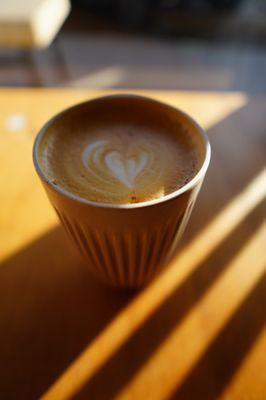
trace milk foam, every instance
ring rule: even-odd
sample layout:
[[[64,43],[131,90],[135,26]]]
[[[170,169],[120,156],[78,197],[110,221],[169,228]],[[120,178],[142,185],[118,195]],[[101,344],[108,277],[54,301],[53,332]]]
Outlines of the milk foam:
[[[84,165],[91,174],[95,175],[96,169],[103,176],[106,172],[106,168],[108,169],[107,173],[111,173],[117,180],[124,184],[127,188],[132,189],[135,185],[135,179],[142,170],[143,170],[147,163],[150,155],[144,151],[140,153],[138,157],[127,157],[117,150],[110,150],[110,142],[106,140],[99,140],[86,146],[82,154],[82,160]]]
[[[62,186],[65,190],[92,201],[117,204],[145,201],[161,197],[183,186],[195,173],[196,163],[195,148],[189,144],[188,140],[181,140],[156,132],[145,130],[140,127],[133,132],[125,126],[112,126],[107,130],[98,128],[88,131],[78,132],[74,135],[67,134],[63,138],[51,136],[42,152],[42,166],[48,176],[56,184]]]

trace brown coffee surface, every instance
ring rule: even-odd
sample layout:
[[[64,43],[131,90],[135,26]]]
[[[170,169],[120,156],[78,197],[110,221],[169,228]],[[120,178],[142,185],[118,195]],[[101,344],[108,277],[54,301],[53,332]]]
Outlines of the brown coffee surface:
[[[130,121],[130,118],[125,121],[119,121],[115,118],[105,120],[103,114],[103,118],[96,121],[87,120],[80,124],[66,121],[60,128],[54,128],[45,137],[40,148],[39,156],[41,168],[46,176],[53,184],[78,197],[95,202],[103,203],[124,204],[148,201],[154,199],[160,198],[176,190],[184,185],[194,177],[199,168],[200,158],[197,147],[192,135],[180,124],[175,124],[174,133],[154,124],[150,126],[146,123]]]

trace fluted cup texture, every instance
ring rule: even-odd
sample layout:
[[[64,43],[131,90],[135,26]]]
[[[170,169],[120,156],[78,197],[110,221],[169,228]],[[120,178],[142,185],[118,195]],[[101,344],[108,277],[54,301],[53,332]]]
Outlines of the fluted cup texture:
[[[57,188],[43,175],[38,162],[38,147],[42,137],[53,123],[53,119],[41,131],[35,143],[34,150],[34,160],[36,168],[51,202],[60,220],[68,235],[85,260],[88,267],[92,273],[103,281],[113,286],[125,288],[138,288],[150,281],[169,261],[176,250],[178,240],[182,234],[187,223],[203,180],[209,161],[208,145],[203,135],[202,140],[206,147],[206,152],[203,165],[197,176],[185,187],[170,196],[154,201],[127,206],[110,205],[93,203],[70,195]],[[161,105],[175,113],[181,113],[182,117],[189,119],[189,123],[194,124],[196,130],[201,130],[198,126],[182,112],[167,106]],[[143,98],[147,102],[161,104],[152,100]],[[69,113],[76,108],[74,107],[64,112]],[[85,107],[84,103],[75,107]],[[59,119],[64,113],[54,118]],[[140,97],[132,96],[135,100]],[[131,99],[131,95],[125,98]]]

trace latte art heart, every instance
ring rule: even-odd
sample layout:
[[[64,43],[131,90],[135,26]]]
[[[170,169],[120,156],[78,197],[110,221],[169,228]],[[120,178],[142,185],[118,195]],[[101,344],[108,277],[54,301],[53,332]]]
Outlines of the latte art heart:
[[[114,177],[125,186],[131,190],[134,186],[135,180],[148,163],[149,155],[143,151],[139,155],[130,156],[130,153],[134,154],[134,150],[127,149],[128,156],[117,150],[110,150],[110,145],[108,141],[98,141],[87,146],[83,152],[82,159],[84,166],[95,175],[95,171],[101,172],[101,176],[109,172]],[[93,173],[92,169],[91,160],[95,166],[95,170]],[[107,170],[105,172],[105,166]]]
[[[141,154],[137,160],[132,157],[132,158],[127,159],[121,156],[118,151],[113,151],[106,154],[105,159],[105,163],[108,168],[113,175],[115,177],[125,185],[129,188],[133,188],[135,179],[139,173],[143,170],[147,162],[148,157],[145,153]]]

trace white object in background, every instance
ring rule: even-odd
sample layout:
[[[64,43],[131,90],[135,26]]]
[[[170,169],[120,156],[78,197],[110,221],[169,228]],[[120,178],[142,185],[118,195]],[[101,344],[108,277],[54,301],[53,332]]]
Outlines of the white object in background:
[[[7,118],[5,125],[6,129],[11,132],[19,132],[26,128],[27,122],[27,118],[25,114],[23,113],[14,113]]]
[[[37,47],[40,48],[47,47],[53,40],[70,11],[70,0],[0,0],[0,46],[4,47],[29,48]]]

